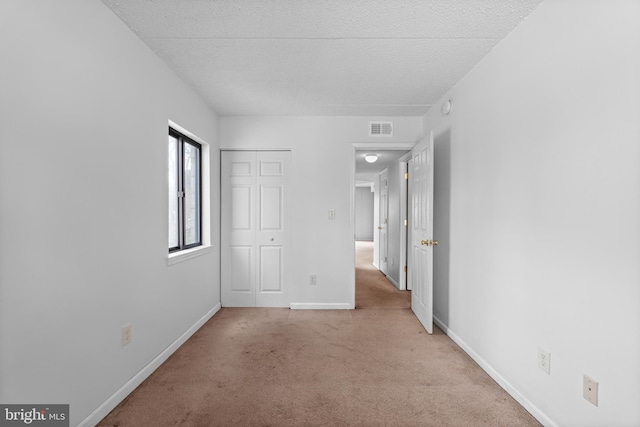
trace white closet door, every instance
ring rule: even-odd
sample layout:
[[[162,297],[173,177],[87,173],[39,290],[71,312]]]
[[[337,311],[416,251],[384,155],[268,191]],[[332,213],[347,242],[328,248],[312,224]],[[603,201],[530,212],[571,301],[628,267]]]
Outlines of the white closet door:
[[[288,271],[289,273],[290,230],[288,182],[290,174],[290,151],[223,151],[221,173],[221,212],[222,232],[221,236],[222,302],[222,306],[267,307],[286,307],[290,306]]]
[[[221,234],[221,297],[222,305],[230,307],[247,306],[255,306],[256,273],[255,268],[256,257],[255,246],[256,222],[255,218],[256,204],[255,184],[256,178],[256,152],[245,152],[223,151],[221,158],[221,221],[222,225]]]

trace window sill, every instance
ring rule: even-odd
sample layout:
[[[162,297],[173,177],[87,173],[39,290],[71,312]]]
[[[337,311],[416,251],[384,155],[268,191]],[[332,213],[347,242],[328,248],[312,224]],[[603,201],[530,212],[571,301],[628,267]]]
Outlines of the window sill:
[[[211,252],[213,250],[213,246],[209,245],[205,245],[173,253],[167,255],[167,265],[171,265],[179,263],[197,257],[204,255]]]

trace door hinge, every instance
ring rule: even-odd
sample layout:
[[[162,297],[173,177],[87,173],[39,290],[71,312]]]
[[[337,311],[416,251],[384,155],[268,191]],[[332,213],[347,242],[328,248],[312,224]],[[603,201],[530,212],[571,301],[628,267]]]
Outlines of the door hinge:
[[[407,174],[406,172],[404,176],[405,180],[408,180],[409,176],[408,172]]]
[[[407,271],[407,267],[405,264],[404,269],[405,274]]]
[[[404,225],[405,227],[408,226],[408,221],[406,218],[404,221]]]

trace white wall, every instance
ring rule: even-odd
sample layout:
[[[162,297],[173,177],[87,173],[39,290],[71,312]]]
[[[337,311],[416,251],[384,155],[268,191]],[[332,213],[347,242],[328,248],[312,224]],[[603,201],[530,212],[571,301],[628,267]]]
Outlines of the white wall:
[[[387,254],[388,262],[387,275],[396,286],[400,287],[400,276],[401,272],[404,268],[400,265],[401,255],[401,234],[403,226],[401,216],[401,209],[400,205],[402,184],[401,181],[405,171],[401,171],[400,162],[395,160],[388,168],[388,199],[389,203],[388,210],[388,250]],[[405,153],[399,151],[398,158]]]
[[[371,191],[371,187],[357,187],[355,190],[355,240],[373,241],[374,231],[374,226],[373,222],[374,216],[374,192]]]
[[[352,118],[342,117],[335,118],[323,117],[304,118],[288,117],[243,118],[235,117],[221,117],[220,122],[220,147],[226,149],[291,149],[294,168],[292,189],[293,211],[292,237],[293,242],[292,303],[297,304],[320,304],[353,306],[354,284],[354,253],[350,211],[353,201],[353,142],[379,142],[380,138],[368,138],[369,117]],[[394,121],[394,136],[384,141],[415,142],[422,136],[422,118],[387,118]],[[308,275],[317,273],[317,286],[308,285]],[[328,220],[328,209],[336,209],[336,220]]]
[[[434,237],[439,243],[433,252],[434,262],[433,278],[434,282],[433,296],[434,314],[442,323],[449,324],[450,263],[450,196],[451,166],[450,159],[451,149],[450,132],[446,130],[434,136],[434,229],[433,233]]]
[[[218,167],[217,116],[99,1],[14,1],[0,2],[0,86],[0,191],[2,196],[0,226],[0,403],[70,403],[72,426],[79,423],[114,394],[155,357],[219,304],[219,252],[217,248],[206,255],[168,267],[167,262],[167,120],[175,121],[212,145],[211,164]],[[121,347],[121,326],[133,323],[133,343]],[[217,168],[212,175],[210,199],[219,200]],[[214,202],[211,224],[219,224],[218,209]],[[214,227],[212,242],[220,240]]]
[[[453,99],[453,113],[442,117],[438,104],[425,116],[424,129],[451,133],[450,275],[447,307],[436,307],[436,314],[446,311],[451,335],[515,394],[548,425],[573,426],[640,426],[640,247],[640,3],[636,1],[607,1],[549,0],[542,4],[441,100]],[[600,382],[599,407],[595,407],[582,398],[582,374],[587,374]],[[538,346],[551,352],[551,376],[536,367]]]

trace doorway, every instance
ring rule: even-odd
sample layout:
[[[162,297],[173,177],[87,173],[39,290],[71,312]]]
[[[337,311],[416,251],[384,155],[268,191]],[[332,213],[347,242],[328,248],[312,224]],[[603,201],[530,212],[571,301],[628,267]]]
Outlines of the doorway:
[[[352,205],[351,224],[354,249],[354,294],[353,299],[355,307],[355,254],[356,246],[355,223],[355,198],[356,186],[367,186],[373,190],[375,203],[372,207],[375,217],[373,227],[374,248],[373,263],[377,269],[384,272],[386,277],[396,289],[406,290],[406,275],[404,267],[406,263],[406,237],[404,231],[407,208],[407,202],[405,174],[406,162],[410,157],[410,151],[415,143],[354,143],[352,154],[352,174],[351,197]],[[364,154],[377,154],[377,161],[372,164],[366,164],[364,160]],[[389,208],[380,209],[381,200],[389,202]]]

